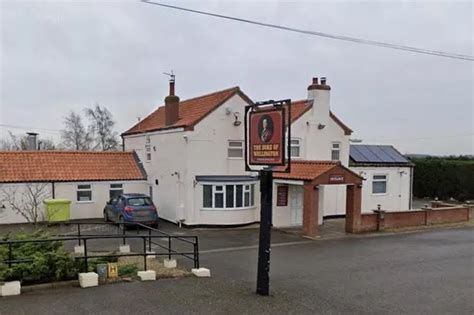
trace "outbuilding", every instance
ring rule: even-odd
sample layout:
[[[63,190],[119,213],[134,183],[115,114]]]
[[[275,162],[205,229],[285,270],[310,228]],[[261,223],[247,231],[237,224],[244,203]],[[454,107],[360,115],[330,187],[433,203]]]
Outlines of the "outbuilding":
[[[0,220],[1,224],[31,222],[35,216],[39,222],[45,220],[43,200],[53,198],[71,200],[71,219],[80,219],[99,218],[103,216],[103,209],[106,202],[116,195],[123,193],[149,193],[149,187],[146,174],[136,154],[132,152],[96,152],[74,151],[2,151],[0,155]],[[35,205],[40,207],[35,209]]]

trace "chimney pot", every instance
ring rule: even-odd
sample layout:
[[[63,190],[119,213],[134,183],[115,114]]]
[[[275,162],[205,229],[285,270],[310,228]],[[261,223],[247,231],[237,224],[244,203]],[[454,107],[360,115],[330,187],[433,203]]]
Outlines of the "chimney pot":
[[[32,132],[27,132],[28,146],[28,150],[37,150],[37,139],[38,133]]]
[[[312,84],[318,84],[318,78],[317,77],[313,77],[312,80]]]
[[[170,96],[174,96],[175,94],[175,83],[174,79],[171,79],[169,82],[169,94]]]
[[[321,77],[321,85],[326,85],[326,82],[327,78],[325,77]]]

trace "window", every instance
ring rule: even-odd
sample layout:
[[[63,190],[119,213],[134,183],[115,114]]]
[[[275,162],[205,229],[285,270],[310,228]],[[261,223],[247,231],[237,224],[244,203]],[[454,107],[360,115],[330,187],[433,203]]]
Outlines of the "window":
[[[333,144],[332,142],[331,155],[331,160],[335,160],[336,161],[340,160],[340,143],[338,142],[334,142]]]
[[[372,187],[372,193],[375,194],[383,194],[387,193],[387,175],[375,175],[373,176]]]
[[[290,151],[291,157],[300,157],[300,139],[291,139],[290,142]]]
[[[237,184],[215,185],[205,184],[207,185],[203,185],[203,208],[212,209],[236,209],[250,207],[254,207],[254,188],[255,184]]]
[[[145,147],[146,151],[146,161],[151,161],[151,147],[148,143]]]
[[[128,205],[133,206],[149,206],[154,205],[149,197],[135,197],[133,198],[129,198],[127,201]]]
[[[122,194],[123,194],[123,185],[121,184],[110,184],[109,195],[110,200],[115,199]]]
[[[244,146],[243,141],[238,140],[238,141],[231,140],[233,141],[228,141],[228,158],[243,158],[243,151],[244,153],[243,144]]]
[[[92,194],[91,185],[78,185],[77,188],[77,201],[81,202],[90,201],[92,200]]]

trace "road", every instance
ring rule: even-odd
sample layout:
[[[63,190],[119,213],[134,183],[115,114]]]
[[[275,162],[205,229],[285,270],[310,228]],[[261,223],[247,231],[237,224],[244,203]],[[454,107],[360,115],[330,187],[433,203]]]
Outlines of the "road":
[[[0,314],[168,314],[393,314],[474,314],[474,228],[460,228],[378,237],[354,238],[296,243],[283,243],[272,248],[271,267],[271,297],[261,297],[254,294],[255,286],[257,250],[253,248],[210,250],[202,254],[201,264],[211,269],[212,278],[206,279],[191,278],[143,283],[136,282],[108,285],[87,289],[74,288],[52,289],[26,293],[20,296],[0,299]]]

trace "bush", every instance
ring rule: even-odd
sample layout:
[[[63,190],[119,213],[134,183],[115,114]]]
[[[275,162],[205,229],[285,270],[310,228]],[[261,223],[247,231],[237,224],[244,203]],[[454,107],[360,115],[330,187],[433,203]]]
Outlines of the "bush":
[[[432,198],[438,197],[443,200],[453,198],[462,201],[474,199],[474,159],[459,159],[451,158],[416,158],[411,161],[415,163],[413,189],[414,196],[421,198],[427,197]]]
[[[75,279],[80,268],[80,264],[74,260],[64,248],[62,242],[55,241],[55,242],[28,243],[22,244],[16,244],[12,246],[12,255],[13,259],[18,260],[27,259],[32,261],[23,263],[13,264],[10,269],[6,264],[0,265],[0,281],[20,280],[24,284],[31,284],[65,280]],[[4,240],[34,240],[46,239],[51,236],[43,231],[38,231],[30,234],[18,234],[13,237],[7,235]],[[8,246],[4,245],[0,247],[0,261],[8,260]]]
[[[136,264],[126,264],[128,265],[123,265],[119,266],[118,271],[119,276],[134,276],[137,274],[138,270],[138,268]]]

